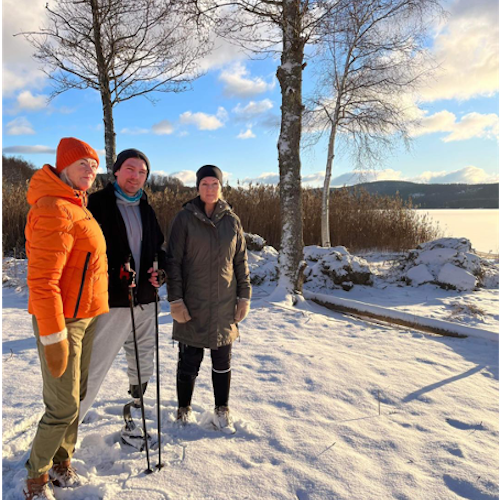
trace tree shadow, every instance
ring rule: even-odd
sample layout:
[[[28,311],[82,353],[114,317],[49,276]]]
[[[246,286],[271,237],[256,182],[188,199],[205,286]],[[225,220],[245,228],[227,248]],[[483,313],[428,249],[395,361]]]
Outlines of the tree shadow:
[[[417,399],[423,395],[436,389],[448,384],[467,377],[472,375],[482,370],[486,365],[477,365],[477,366],[461,374],[451,377],[447,378],[435,383],[422,388],[407,395],[401,402],[406,403]]]

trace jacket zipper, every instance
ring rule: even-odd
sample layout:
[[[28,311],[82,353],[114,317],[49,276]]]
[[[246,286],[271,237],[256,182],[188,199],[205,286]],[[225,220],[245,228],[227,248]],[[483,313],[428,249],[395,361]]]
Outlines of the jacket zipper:
[[[84,283],[87,270],[91,254],[92,253],[88,252],[86,257],[85,264],[83,270],[82,279],[78,296],[77,300],[74,314],[73,318],[76,318],[83,290]]]

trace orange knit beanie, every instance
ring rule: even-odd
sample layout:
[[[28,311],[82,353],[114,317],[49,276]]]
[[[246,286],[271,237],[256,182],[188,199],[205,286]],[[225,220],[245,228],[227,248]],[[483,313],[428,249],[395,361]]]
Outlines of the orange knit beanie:
[[[83,158],[93,158],[99,165],[99,158],[95,150],[88,144],[76,138],[69,137],[61,139],[57,148],[56,161],[56,170],[59,174],[67,167],[73,163]]]

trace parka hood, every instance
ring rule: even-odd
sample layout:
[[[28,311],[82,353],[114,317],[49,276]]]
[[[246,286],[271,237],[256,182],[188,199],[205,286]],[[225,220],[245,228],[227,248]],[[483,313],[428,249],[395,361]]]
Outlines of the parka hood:
[[[87,202],[87,195],[86,191],[78,190],[71,187],[62,181],[56,173],[54,168],[47,164],[34,174],[29,184],[27,195],[27,200],[30,205],[35,205],[41,198],[46,197],[64,198],[71,202],[80,206],[86,206]]]

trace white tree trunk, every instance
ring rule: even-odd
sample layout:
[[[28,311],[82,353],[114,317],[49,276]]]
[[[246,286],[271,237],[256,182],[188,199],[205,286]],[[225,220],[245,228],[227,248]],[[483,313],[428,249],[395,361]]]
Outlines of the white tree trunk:
[[[322,198],[321,229],[322,246],[327,248],[331,246],[329,213],[330,197],[330,186],[331,174],[334,158],[334,153],[336,130],[336,125],[332,125],[329,138],[328,149],[327,164],[326,162],[325,177]]]
[[[300,10],[301,2],[294,0],[283,0],[283,18],[282,22],[283,40],[283,47],[280,66],[277,71],[277,77],[281,86],[282,104],[281,108],[282,114],[280,135],[278,141],[280,184],[280,204],[282,231],[279,259],[280,280],[279,287],[288,293],[301,292],[303,283],[303,273],[305,266],[303,259],[302,189],[300,172],[301,168],[300,153],[301,125],[303,108],[302,99],[302,67],[304,56],[304,43],[301,36],[301,28],[302,16]]]

